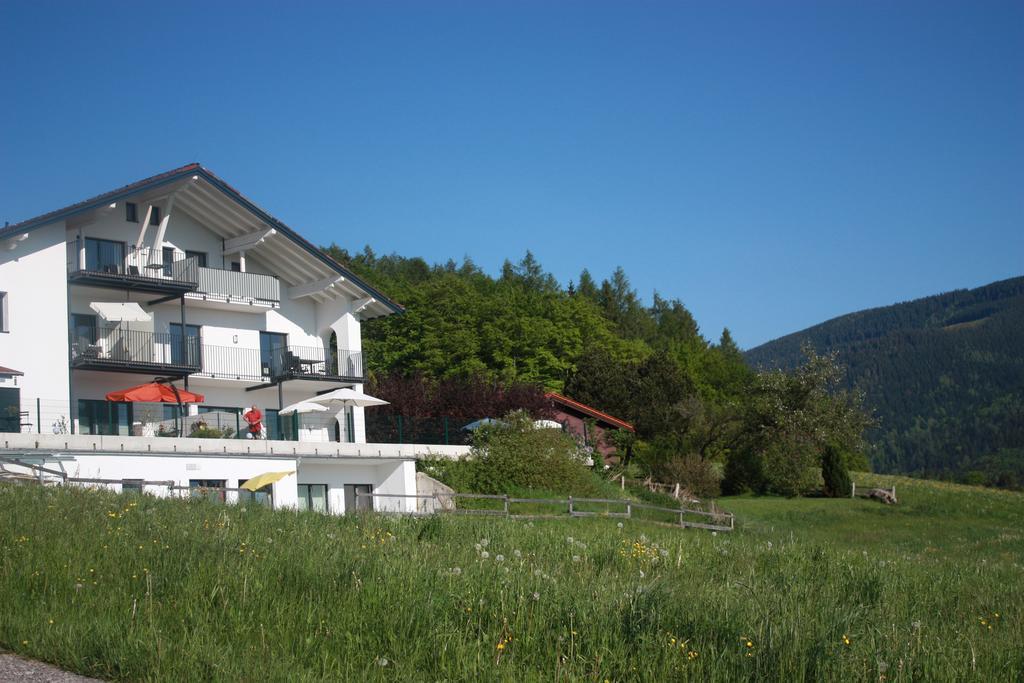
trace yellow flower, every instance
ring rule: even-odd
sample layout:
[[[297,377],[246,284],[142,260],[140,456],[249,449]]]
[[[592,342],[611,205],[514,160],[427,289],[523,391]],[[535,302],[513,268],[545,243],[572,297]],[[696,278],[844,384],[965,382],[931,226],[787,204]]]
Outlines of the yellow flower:
[[[753,646],[753,644],[750,640],[746,641],[746,647],[748,648],[752,648]]]
[[[505,644],[503,641],[499,641],[497,645],[497,650],[501,651],[505,649]]]

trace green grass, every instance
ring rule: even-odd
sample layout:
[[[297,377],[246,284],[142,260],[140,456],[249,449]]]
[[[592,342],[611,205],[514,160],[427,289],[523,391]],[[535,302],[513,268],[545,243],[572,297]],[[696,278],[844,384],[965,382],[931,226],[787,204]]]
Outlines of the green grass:
[[[528,521],[469,517],[407,518],[370,516],[343,518],[216,506],[204,501],[172,501],[69,489],[0,485],[0,647],[86,674],[116,680],[808,680],[1020,680],[1024,674],[1024,495],[902,479],[895,480],[901,504],[892,508],[873,501],[739,497],[719,501],[739,517],[735,534],[683,531],[640,522],[593,518]],[[868,485],[868,475],[856,475],[857,485]]]

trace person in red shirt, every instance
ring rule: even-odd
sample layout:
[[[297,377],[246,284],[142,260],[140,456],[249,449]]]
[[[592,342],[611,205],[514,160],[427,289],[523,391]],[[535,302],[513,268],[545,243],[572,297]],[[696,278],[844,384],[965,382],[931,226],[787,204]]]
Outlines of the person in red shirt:
[[[249,425],[249,431],[248,438],[259,439],[263,438],[262,412],[254,404],[251,408],[243,413],[243,418]]]

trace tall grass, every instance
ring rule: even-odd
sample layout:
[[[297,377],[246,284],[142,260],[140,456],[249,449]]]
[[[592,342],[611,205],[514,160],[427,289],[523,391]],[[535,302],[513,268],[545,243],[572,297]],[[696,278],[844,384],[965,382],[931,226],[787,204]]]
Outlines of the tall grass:
[[[731,499],[722,506],[739,514],[740,527],[733,535],[678,530],[628,520],[574,519],[529,521],[467,517],[403,518],[373,515],[341,518],[66,489],[0,485],[0,646],[89,675],[118,680],[773,680],[1020,680],[1024,673],[1022,495],[938,485],[900,483],[902,504],[893,509],[868,500]]]

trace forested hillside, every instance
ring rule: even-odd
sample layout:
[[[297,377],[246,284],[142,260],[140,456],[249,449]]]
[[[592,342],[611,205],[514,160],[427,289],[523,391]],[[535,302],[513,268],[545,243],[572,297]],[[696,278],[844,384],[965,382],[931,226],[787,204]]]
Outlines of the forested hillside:
[[[507,261],[496,278],[485,273],[469,260],[430,266],[421,259],[391,255],[378,257],[368,248],[355,255],[333,245],[325,250],[405,305],[406,313],[368,322],[363,329],[364,348],[371,375],[369,391],[379,391],[403,417],[419,420],[452,416],[468,417],[509,403],[509,396],[520,396],[529,410],[529,393],[552,388],[634,424],[637,433],[613,432],[617,454],[626,466],[668,481],[678,481],[700,495],[717,495],[719,491],[756,490],[794,495],[815,489],[820,478],[813,473],[825,459],[848,466],[863,463],[862,431],[866,423],[857,397],[838,386],[838,372],[831,358],[811,357],[796,372],[753,373],[726,329],[715,344],[702,336],[693,317],[680,300],[666,300],[654,292],[650,306],[643,303],[621,268],[599,283],[584,269],[576,280],[563,286],[528,253],[517,265]]]
[[[746,352],[747,360],[755,367],[791,367],[801,361],[801,345],[809,341],[818,352],[834,351],[849,370],[846,383],[864,390],[867,405],[874,408],[880,424],[871,432],[873,465],[880,471],[944,477],[1003,486],[1024,485],[1024,277],[1001,281],[972,290],[963,290],[846,315],[773,341]]]

